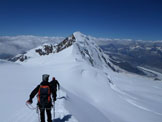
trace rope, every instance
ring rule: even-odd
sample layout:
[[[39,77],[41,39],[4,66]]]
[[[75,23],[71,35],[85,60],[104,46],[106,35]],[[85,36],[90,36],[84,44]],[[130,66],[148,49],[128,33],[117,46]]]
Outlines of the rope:
[[[39,109],[47,109],[47,110],[52,108],[38,108],[38,105],[37,107],[33,107],[32,105],[27,102],[26,101],[26,105],[29,109],[34,110],[36,110],[36,112],[38,115],[38,122],[40,122],[40,113]],[[53,120],[55,120],[55,103],[53,103]]]
[[[38,115],[38,122],[40,122],[40,115],[38,105],[37,107],[33,107],[32,105],[27,102],[26,101],[26,105],[29,109],[34,110],[36,110],[36,112]]]
[[[32,105],[27,102],[26,101],[26,105],[29,109],[33,110],[37,109],[37,107],[33,107]]]

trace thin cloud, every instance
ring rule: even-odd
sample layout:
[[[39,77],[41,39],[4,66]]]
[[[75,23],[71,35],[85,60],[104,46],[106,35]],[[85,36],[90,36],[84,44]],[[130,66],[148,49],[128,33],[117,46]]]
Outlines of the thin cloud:
[[[26,51],[36,47],[44,43],[49,43],[47,42],[53,43],[57,43],[64,39],[63,37],[47,37],[31,36],[12,36],[14,37],[6,36],[1,36],[0,39],[0,55],[4,55],[5,54],[10,55],[14,55],[25,52]]]

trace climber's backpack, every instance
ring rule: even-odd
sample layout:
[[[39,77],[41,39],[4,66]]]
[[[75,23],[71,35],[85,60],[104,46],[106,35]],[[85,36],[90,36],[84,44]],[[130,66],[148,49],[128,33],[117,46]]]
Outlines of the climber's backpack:
[[[38,103],[43,106],[45,106],[49,104],[51,100],[50,96],[51,92],[50,91],[50,87],[47,85],[40,85],[40,87],[38,93]]]

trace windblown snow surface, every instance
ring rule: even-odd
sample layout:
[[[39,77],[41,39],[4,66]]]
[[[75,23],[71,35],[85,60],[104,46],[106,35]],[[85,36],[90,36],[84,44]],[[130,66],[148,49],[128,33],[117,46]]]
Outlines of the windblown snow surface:
[[[13,63],[6,63],[0,64],[0,76],[1,80],[0,91],[1,100],[0,105],[0,122],[38,122],[38,116],[35,110],[31,110],[26,107],[25,104],[26,101],[29,97],[30,92],[40,83],[42,74],[50,74],[50,80],[53,75],[60,82],[62,90],[58,91],[57,101],[55,105],[55,110],[56,114],[55,119],[53,117],[53,122],[162,122],[162,81],[155,81],[150,78],[145,77],[125,72],[114,72],[111,68],[107,67],[99,57],[102,53],[97,51],[97,47],[93,45],[86,47],[80,33],[73,33],[77,38],[76,42],[71,46],[58,53],[52,54],[45,56],[39,56],[33,57],[21,63],[19,61],[17,64]],[[93,66],[89,64],[85,54],[85,59],[80,53],[79,48],[83,52],[82,48],[87,48],[93,58],[95,57]],[[34,100],[33,106],[36,106],[36,97]],[[92,42],[87,42],[92,45]],[[98,53],[99,56],[94,55]]]

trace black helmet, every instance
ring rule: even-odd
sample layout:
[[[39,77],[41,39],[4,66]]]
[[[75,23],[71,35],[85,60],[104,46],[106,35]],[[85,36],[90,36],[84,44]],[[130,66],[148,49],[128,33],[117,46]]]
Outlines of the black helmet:
[[[49,75],[47,74],[43,74],[42,77],[43,82],[44,81],[48,81],[49,77]]]

